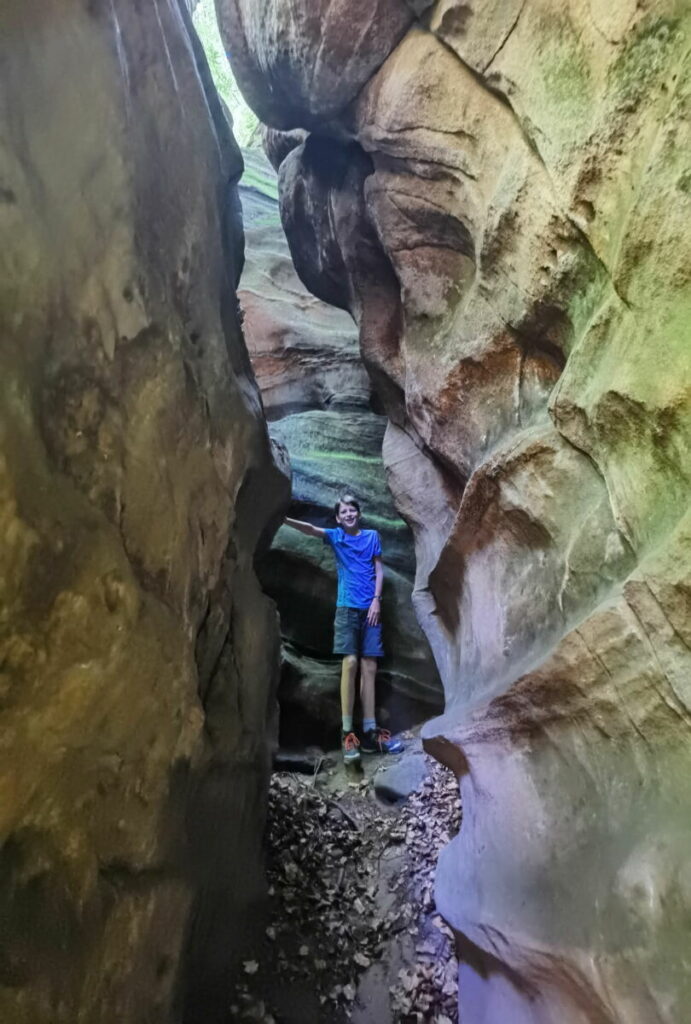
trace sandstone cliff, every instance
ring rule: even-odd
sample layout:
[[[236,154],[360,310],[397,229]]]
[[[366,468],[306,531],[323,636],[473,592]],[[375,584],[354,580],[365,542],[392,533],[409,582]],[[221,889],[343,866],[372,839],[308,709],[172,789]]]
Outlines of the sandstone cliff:
[[[0,13],[3,90],[0,102],[0,326],[0,667],[0,1018],[8,1024],[102,1024],[170,1021],[175,991],[182,1006],[190,987],[221,976],[258,890],[259,849],[279,641],[274,608],[261,592],[251,564],[260,533],[288,495],[287,481],[274,463],[238,321],[235,281],[243,254],[236,184],[242,164],[189,27],[187,9],[167,0],[135,5],[121,0],[10,0]]]
[[[280,170],[281,212],[297,270],[315,295],[356,315],[362,352],[389,418],[384,457],[398,508],[416,532],[416,608],[436,655],[446,692],[447,712],[427,729],[431,744],[460,774],[464,827],[439,864],[437,902],[464,942],[460,1015],[469,1022],[675,1022],[684,1019],[691,994],[684,953],[689,942],[691,781],[689,743],[691,656],[691,343],[689,7],[671,0],[548,3],[538,0],[480,4],[441,0],[377,0],[372,2],[216,0],[237,79],[257,113],[271,126],[267,149]]]
[[[275,172],[261,152],[247,151],[240,190],[246,239],[245,261],[239,289],[248,349],[258,380],[272,437],[291,453],[293,512],[323,526],[334,526],[332,505],[345,486],[363,501],[366,524],[380,531],[384,547],[385,581],[382,613],[387,654],[378,673],[377,694],[380,719],[395,730],[429,719],[443,707],[441,688],[428,645],[412,613],[411,596],[415,565],[412,536],[394,508],[382,465],[382,445],[387,419],[374,409],[371,383],[360,358],[356,328],[350,316],[310,295],[296,275],[280,221]],[[282,623],[283,661],[279,688],[281,743],[291,748],[305,744],[337,745],[340,737],[339,658],[332,656],[336,579],[334,557],[322,545],[288,528],[279,529],[271,549],[258,562],[258,575],[266,592],[276,601]]]

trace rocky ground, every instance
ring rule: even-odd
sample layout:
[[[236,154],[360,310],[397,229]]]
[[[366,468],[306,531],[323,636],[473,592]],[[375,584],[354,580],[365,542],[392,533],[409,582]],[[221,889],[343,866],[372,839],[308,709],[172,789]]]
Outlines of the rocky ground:
[[[457,1021],[457,967],[451,932],[434,909],[433,877],[438,852],[458,829],[461,820],[457,785],[453,775],[419,752],[414,741],[402,758],[370,758],[364,761],[365,775],[349,777],[339,764],[312,776],[277,771],[272,778],[267,835],[270,917],[261,948],[243,963],[230,1010],[230,1021],[261,1021],[265,1024],[333,1024],[347,1020],[357,1024],[395,1024],[399,1022],[449,1024]],[[386,804],[400,787],[386,781],[390,771],[395,779],[423,775],[418,787],[403,802]]]

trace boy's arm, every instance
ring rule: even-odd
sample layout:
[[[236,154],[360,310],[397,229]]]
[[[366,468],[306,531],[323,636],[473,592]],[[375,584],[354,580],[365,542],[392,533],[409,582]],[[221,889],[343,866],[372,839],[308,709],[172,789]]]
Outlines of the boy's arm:
[[[381,619],[381,598],[383,586],[383,580],[384,576],[382,559],[379,555],[373,558],[375,573],[375,594],[367,614],[367,620],[370,625],[377,625]]]
[[[306,535],[318,538],[323,538],[325,534],[325,530],[309,523],[286,517],[284,519],[284,524],[293,528]]]

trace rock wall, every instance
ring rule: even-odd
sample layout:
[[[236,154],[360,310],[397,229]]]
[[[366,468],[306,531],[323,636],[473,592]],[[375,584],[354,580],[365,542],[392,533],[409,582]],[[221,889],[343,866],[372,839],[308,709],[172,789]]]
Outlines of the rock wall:
[[[3,72],[0,145],[0,523],[0,1018],[8,1024],[103,1024],[216,1019],[192,998],[223,974],[259,892],[259,849],[268,766],[267,729],[273,718],[279,640],[274,606],[262,595],[251,564],[260,533],[288,498],[287,480],[274,463],[238,320],[235,280],[243,254],[236,181],[242,165],[189,25],[187,9],[169,0],[133,4],[119,0],[8,0],[0,16],[0,53]]]
[[[549,3],[544,0],[478,3],[381,0],[360,13],[347,3],[216,0],[227,34],[240,34],[232,55],[240,86],[270,127],[268,151],[280,169],[281,212],[298,272],[312,292],[357,316],[362,351],[390,420],[383,452],[398,508],[416,532],[416,608],[436,655],[447,697],[446,714],[427,728],[429,746],[459,773],[465,824],[440,861],[436,898],[462,944],[461,1019],[471,1022],[677,1022],[685,1018],[691,990],[686,965],[691,897],[689,868],[691,664],[691,341],[689,6],[667,0]]]
[[[429,648],[410,605],[415,561],[411,532],[396,513],[384,474],[381,450],[387,421],[378,408],[358,349],[357,330],[350,316],[312,296],[297,278],[279,219],[276,173],[261,152],[247,151],[240,189],[246,237],[246,258],[239,290],[248,347],[262,395],[272,438],[291,453],[293,514],[324,526],[334,526],[332,506],[344,487],[362,499],[366,523],[380,531],[384,548],[385,578],[382,614],[387,654],[378,673],[377,696],[380,718],[395,730],[429,719],[443,708],[441,686]],[[306,744],[337,745],[340,740],[340,659],[333,656],[333,616],[336,594],[335,562],[324,546],[285,527],[278,531],[271,549],[256,563],[264,590],[276,601],[280,614],[283,644],[283,664],[279,688],[281,744],[293,748]]]

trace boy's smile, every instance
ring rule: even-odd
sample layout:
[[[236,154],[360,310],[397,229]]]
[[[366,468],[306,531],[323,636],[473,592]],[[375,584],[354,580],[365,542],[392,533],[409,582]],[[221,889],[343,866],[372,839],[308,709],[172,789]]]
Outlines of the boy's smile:
[[[340,507],[337,520],[342,527],[348,532],[358,533],[359,513],[352,505],[342,504]]]

